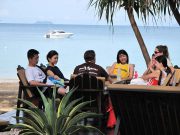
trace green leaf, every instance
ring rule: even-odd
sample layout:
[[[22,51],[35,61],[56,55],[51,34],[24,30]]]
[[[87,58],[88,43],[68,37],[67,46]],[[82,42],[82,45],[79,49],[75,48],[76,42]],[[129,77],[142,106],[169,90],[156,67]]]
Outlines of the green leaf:
[[[42,92],[38,89],[39,92],[43,101],[43,103],[45,107],[45,114],[48,121],[48,124],[52,125],[52,127],[55,127],[55,122],[57,115],[56,117],[56,113],[55,110],[56,112],[55,103],[56,89],[56,87],[53,87],[53,94],[52,99],[47,99]]]
[[[77,88],[74,88],[68,92],[69,93],[65,95],[62,99],[59,105],[58,110],[58,112],[57,115],[58,113],[57,117],[59,117],[61,113],[61,112],[66,106],[71,96],[74,92],[76,89]]]
[[[40,126],[30,119],[29,119],[25,117],[13,117],[19,120],[21,120],[28,125],[30,125],[35,128],[38,132],[43,132],[42,129],[41,127],[40,129]]]
[[[67,129],[66,133],[70,135],[72,135],[78,132],[79,131],[84,130],[91,131],[95,131],[97,135],[98,132],[98,135],[101,135],[99,134],[104,135],[104,133],[102,132],[97,128],[93,126],[88,125],[84,126],[80,125],[75,125],[71,127],[72,128]]]
[[[41,127],[45,127],[44,126],[45,123],[43,122],[45,122],[43,118],[42,119],[41,115],[38,115],[40,114],[35,111],[33,111],[29,109],[21,108],[17,108],[17,110],[20,110],[26,113],[31,117],[35,120],[33,121],[36,121]]]
[[[27,114],[28,117],[13,117],[19,120],[21,120],[25,122],[25,124],[21,123],[18,123],[14,125],[9,126],[8,128],[20,128],[21,130],[20,134],[25,135],[29,135],[27,134],[34,135],[67,135],[66,131],[71,131],[71,134],[78,131],[82,128],[83,128],[82,126],[76,127],[74,126],[76,123],[84,118],[88,117],[92,117],[101,116],[95,113],[83,113],[81,112],[82,108],[94,101],[88,101],[80,103],[79,102],[83,99],[81,98],[71,101],[69,101],[71,96],[76,89],[72,89],[66,96],[64,96],[60,103],[58,110],[59,110],[59,113],[56,113],[55,99],[56,93],[56,89],[54,88],[52,99],[48,98],[45,97],[43,93],[39,90],[38,90],[42,98],[44,105],[44,112],[36,107],[31,103],[30,102],[25,100],[20,100],[22,101],[29,106],[31,107],[27,108],[18,108],[16,109],[22,111]],[[88,129],[94,129],[92,127]],[[89,127],[84,127],[84,128],[88,128]],[[56,116],[59,115],[59,117]]]
[[[57,126],[56,128],[57,132],[61,133],[63,131],[61,129],[63,128],[66,118],[70,116],[64,115],[60,115],[60,116],[57,120],[57,124],[56,122]]]
[[[33,127],[29,125],[21,123],[16,123],[18,124],[8,126],[11,128],[17,128],[28,129],[28,130],[37,134],[41,135],[42,134]]]
[[[36,106],[32,103],[29,101],[21,99],[17,99],[20,101],[24,103],[30,107],[35,108],[37,108],[37,106]]]
[[[78,114],[76,113],[78,112],[85,106],[89,104],[95,100],[91,101],[87,101],[80,103],[73,108],[69,114],[69,116],[66,120],[64,124],[64,128],[63,126],[62,131],[64,131],[66,129],[69,122],[74,116],[74,115]]]
[[[78,122],[84,119],[84,118],[97,117],[102,116],[102,114],[100,114],[89,112],[83,112],[81,113],[80,113],[73,117],[69,122],[67,126],[67,128],[69,128]]]
[[[68,104],[66,108],[62,111],[62,115],[63,114],[69,115],[69,114],[73,107],[75,105],[84,98],[82,97],[83,98],[79,98],[75,100],[74,100]]]

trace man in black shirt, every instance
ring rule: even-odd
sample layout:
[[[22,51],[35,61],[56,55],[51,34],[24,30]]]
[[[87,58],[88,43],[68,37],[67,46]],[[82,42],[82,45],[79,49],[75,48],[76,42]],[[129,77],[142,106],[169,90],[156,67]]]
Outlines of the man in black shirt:
[[[76,67],[74,70],[74,74],[78,74],[78,75],[82,74],[87,73],[91,75],[101,77],[105,77],[106,80],[110,79],[109,78],[109,76],[105,70],[100,66],[96,64],[95,63],[95,54],[94,50],[88,50],[84,53],[84,57],[85,63],[82,64],[77,66]]]

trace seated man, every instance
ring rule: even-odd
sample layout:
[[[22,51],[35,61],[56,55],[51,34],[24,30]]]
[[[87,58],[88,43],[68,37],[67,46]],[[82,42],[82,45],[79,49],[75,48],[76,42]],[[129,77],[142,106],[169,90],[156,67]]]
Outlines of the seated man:
[[[100,66],[96,64],[95,63],[95,54],[94,50],[88,50],[84,53],[84,57],[85,63],[82,64],[75,67],[77,68],[74,69],[74,73],[72,74],[78,74],[78,75],[82,74],[87,73],[91,75],[101,77],[105,77],[106,81],[109,80],[109,76],[107,72]]]
[[[29,62],[27,67],[25,71],[25,73],[27,80],[30,85],[39,86],[49,86],[54,85],[54,83],[50,81],[42,70],[37,66],[36,66],[39,60],[39,53],[38,51],[34,49],[30,49],[27,53],[28,60]],[[51,93],[53,93],[49,91],[52,91],[46,88],[48,87],[44,87],[42,90],[46,96],[51,96]],[[61,87],[62,88],[58,88],[58,93],[62,95],[66,94],[65,93],[65,89]],[[39,95],[37,91],[34,91],[35,96],[36,95]]]
[[[92,50],[88,50],[84,53],[84,57],[85,63],[82,64],[77,66],[76,67],[74,70],[74,74],[80,75],[85,73],[89,74],[93,76],[100,77],[105,77],[105,80],[108,81],[112,82],[112,81],[109,76],[107,72],[100,66],[96,64],[95,63],[95,52]],[[112,124],[110,126],[115,124],[116,120],[115,121],[114,111],[113,113],[113,117],[112,114],[113,109],[109,109],[110,107],[109,103],[110,99],[106,96],[104,96],[102,100],[103,101],[102,108],[102,113],[105,114],[107,113],[105,112],[109,112],[109,114],[111,114],[110,118],[109,118]],[[109,126],[109,122],[108,120],[108,124]],[[106,122],[106,117],[105,120]],[[105,121],[104,123],[106,123]]]

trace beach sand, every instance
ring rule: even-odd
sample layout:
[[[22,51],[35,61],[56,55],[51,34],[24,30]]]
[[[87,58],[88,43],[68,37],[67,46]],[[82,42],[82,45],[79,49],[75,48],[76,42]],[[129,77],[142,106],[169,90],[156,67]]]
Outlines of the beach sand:
[[[17,107],[16,106],[17,100],[18,90],[18,86],[19,84],[17,79],[8,79],[2,80],[4,79],[0,79],[0,114],[5,112],[13,110],[13,108]]]

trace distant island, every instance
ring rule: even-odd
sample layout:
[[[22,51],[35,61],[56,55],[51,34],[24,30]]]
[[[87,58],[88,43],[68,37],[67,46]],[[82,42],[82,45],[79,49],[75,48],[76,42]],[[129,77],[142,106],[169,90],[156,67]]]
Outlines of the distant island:
[[[36,21],[35,24],[54,24],[52,22],[48,21]]]

